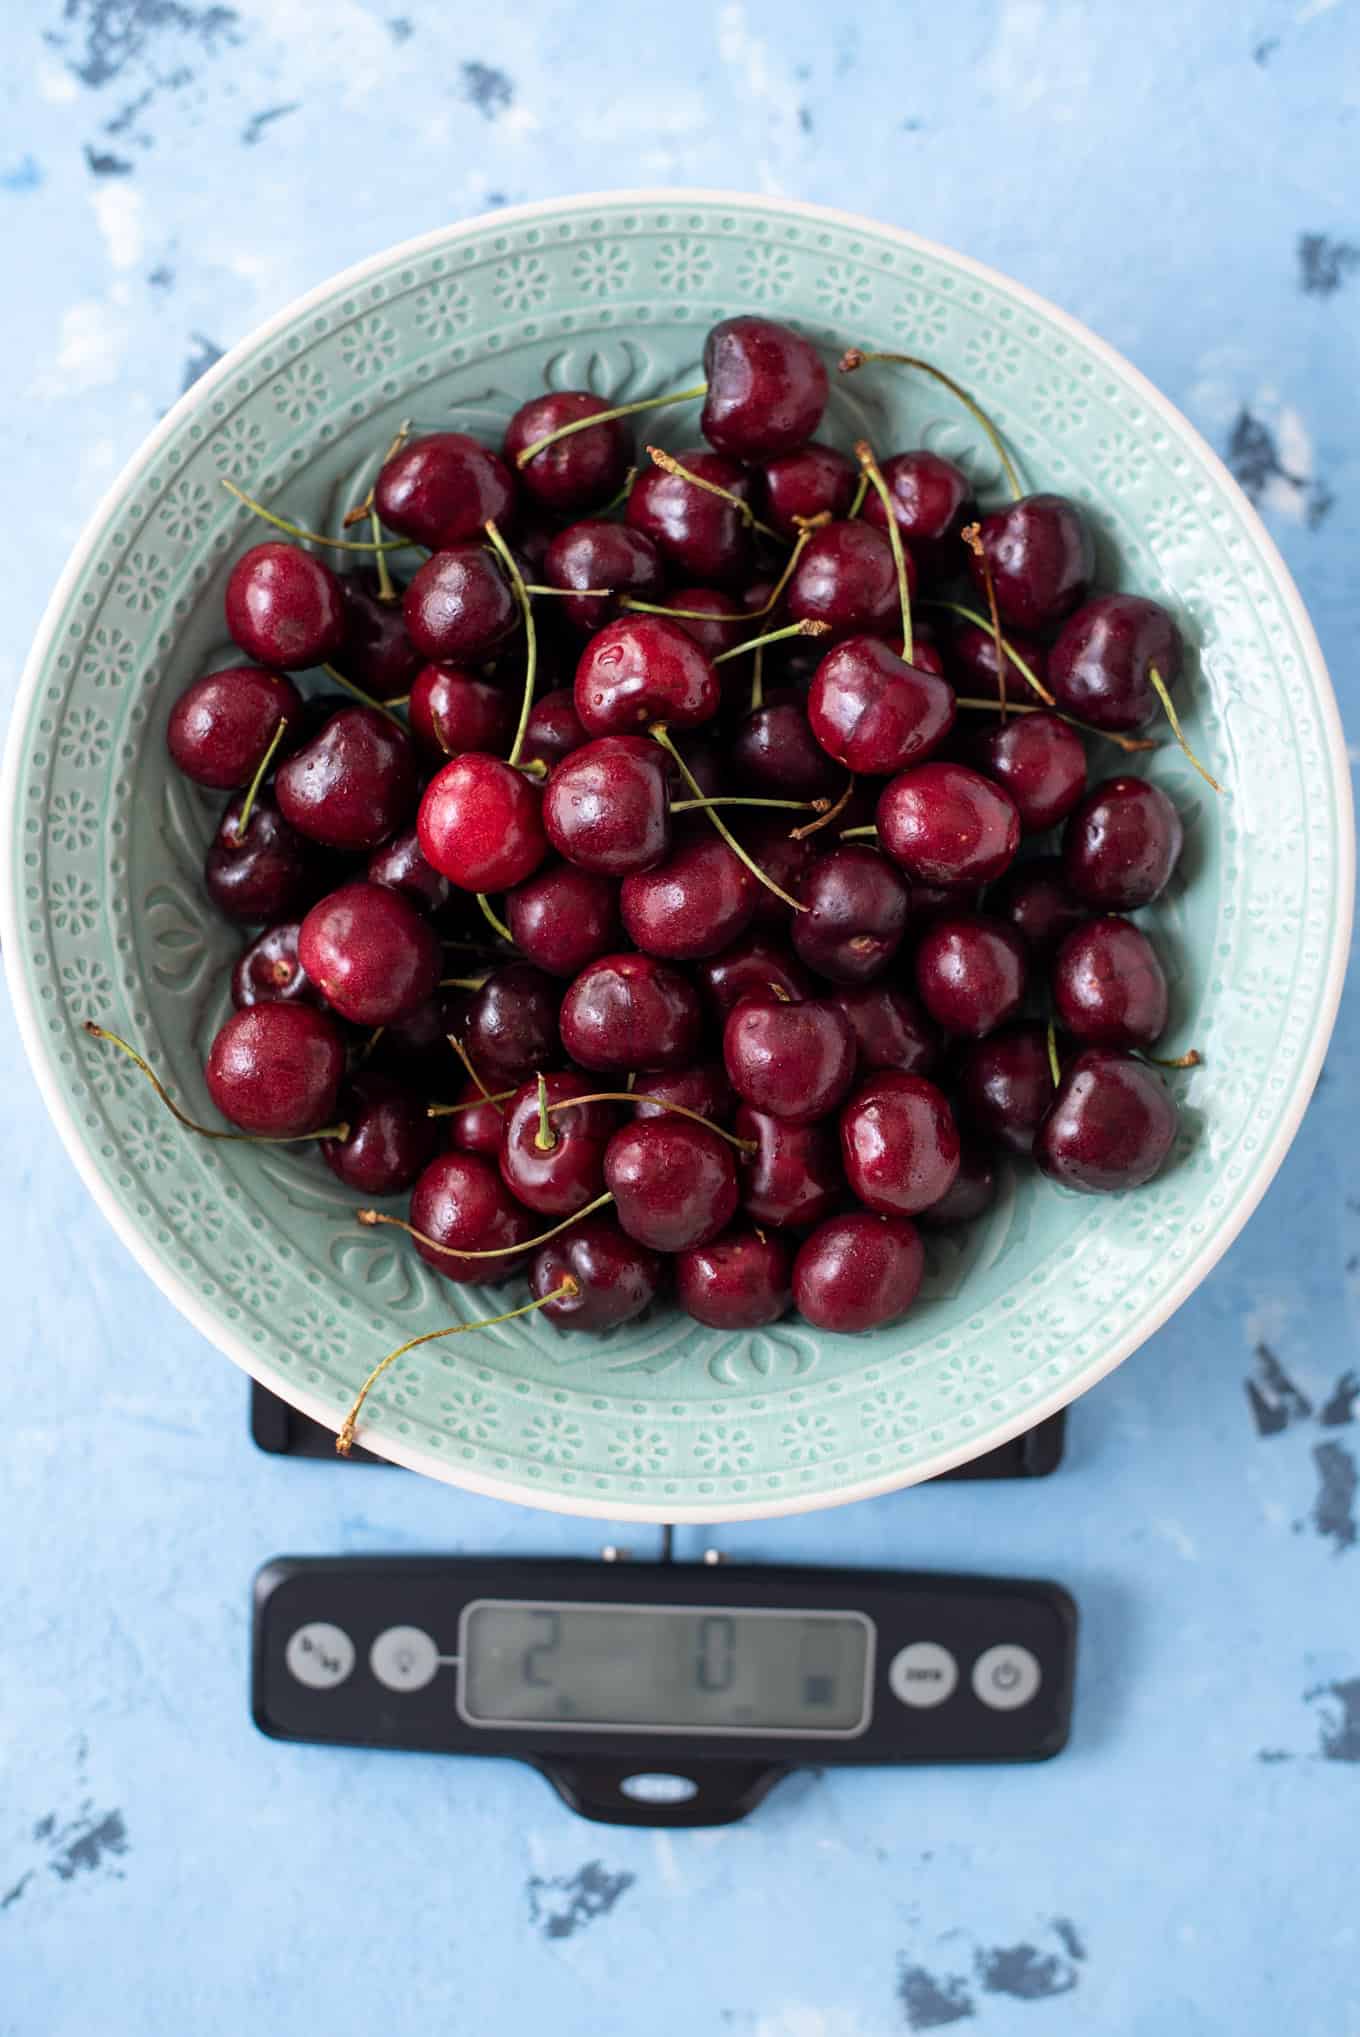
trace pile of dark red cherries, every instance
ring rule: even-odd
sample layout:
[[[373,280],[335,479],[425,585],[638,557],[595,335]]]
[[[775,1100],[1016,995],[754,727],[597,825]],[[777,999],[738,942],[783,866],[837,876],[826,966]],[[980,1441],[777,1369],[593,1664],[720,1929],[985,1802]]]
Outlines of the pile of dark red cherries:
[[[664,456],[635,448],[632,421],[587,392],[546,394],[515,413],[499,455],[457,431],[406,438],[349,517],[341,570],[300,542],[259,543],[230,572],[225,620],[247,662],[197,678],[172,708],[167,744],[196,784],[232,793],[207,853],[204,884],[219,912],[254,931],[232,972],[233,1013],[212,1042],[205,1075],[214,1104],[239,1132],[272,1140],[318,1136],[327,1166],[366,1199],[410,1191],[409,1229],[429,1266],[454,1281],[502,1281],[527,1265],[533,1301],[559,1329],[602,1330],[639,1315],[663,1290],[703,1325],[749,1331],[795,1309],[827,1332],[872,1330],[910,1307],[924,1274],[919,1229],[966,1224],[993,1201],[1000,1153],[1018,1154],[1070,1189],[1106,1192],[1147,1182],[1173,1147],[1178,1109],[1148,1055],[1167,1025],[1167,983],[1154,946],[1127,914],[1156,900],[1178,862],[1182,825],[1164,791],[1118,766],[1164,709],[1182,660],[1175,622],[1151,600],[1093,590],[1093,539],[1079,506],[1055,493],[1027,494],[981,515],[961,469],[926,450],[853,457],[817,440],[830,381],[821,357],[795,331],[750,315],[716,325],[706,343],[701,448]],[[386,565],[399,543],[429,552],[403,589]],[[303,697],[289,674],[322,667],[336,687]],[[849,355],[843,368],[885,374],[884,356]],[[1091,780],[1087,750],[1116,774]]]

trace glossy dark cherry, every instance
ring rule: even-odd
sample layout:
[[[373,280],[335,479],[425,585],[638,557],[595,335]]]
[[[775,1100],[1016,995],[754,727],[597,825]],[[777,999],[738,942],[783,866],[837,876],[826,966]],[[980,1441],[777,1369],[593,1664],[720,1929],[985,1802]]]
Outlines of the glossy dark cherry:
[[[1075,896],[1065,882],[1061,857],[1047,856],[1013,865],[988,893],[988,911],[995,917],[1008,920],[1021,935],[1034,957],[1041,960],[1052,955],[1068,932],[1090,916],[1090,908]]]
[[[688,449],[675,455],[688,474],[669,473],[653,465],[642,470],[632,487],[625,512],[627,524],[650,538],[677,577],[706,585],[739,586],[750,576],[753,553],[749,526],[736,506],[687,479],[691,473],[714,483],[745,501],[752,490],[749,472],[735,460],[708,449]]]
[[[723,1056],[728,1078],[737,1094],[755,1110],[793,1124],[813,1123],[835,1109],[849,1089],[855,1070],[855,1037],[848,1021],[834,1005],[820,1001],[787,1002],[768,996],[747,998],[735,1006],[724,1023]]]
[[[955,694],[946,680],[903,660],[878,638],[854,635],[833,647],[818,665],[808,697],[807,714],[815,739],[830,757],[855,774],[888,776],[928,757],[944,742],[955,722]]]
[[[657,720],[679,730],[710,720],[717,711],[722,693],[712,662],[679,624],[658,616],[626,615],[603,627],[585,647],[577,667],[574,685],[575,711],[590,736],[633,734]]]
[[[994,1202],[997,1190],[997,1170],[992,1151],[982,1142],[965,1136],[962,1141],[959,1170],[951,1187],[937,1203],[918,1213],[915,1220],[920,1227],[931,1230],[946,1229],[974,1220],[985,1213]]]
[[[853,499],[860,473],[854,461],[838,449],[813,441],[762,463],[759,475],[759,505],[762,519],[792,539],[798,533],[797,518],[807,519],[828,512],[833,520],[844,519]]]
[[[847,1183],[861,1205],[881,1213],[911,1216],[939,1201],[952,1185],[959,1168],[960,1138],[944,1092],[923,1077],[896,1070],[880,1070],[856,1087],[840,1113],[841,1154]]]
[[[370,883],[385,886],[402,894],[421,911],[433,915],[445,908],[453,894],[448,880],[428,863],[420,849],[416,827],[407,827],[375,850],[369,859],[366,874]]]
[[[801,877],[796,894],[808,909],[793,916],[793,943],[800,959],[822,976],[836,983],[867,983],[883,973],[899,948],[909,917],[909,889],[891,863],[873,847],[858,843],[843,843],[814,858]]]
[[[303,705],[294,685],[281,674],[252,666],[234,666],[208,674],[191,683],[173,704],[167,728],[167,749],[176,766],[196,784],[228,791],[249,785],[282,720],[288,721],[290,733],[297,725]]]
[[[576,713],[573,688],[564,687],[551,690],[537,699],[531,709],[521,756],[524,763],[543,761],[551,771],[568,755],[585,744],[589,738]]]
[[[708,1244],[680,1253],[675,1266],[676,1299],[680,1307],[695,1320],[714,1329],[733,1331],[753,1330],[779,1320],[791,1306],[791,1252],[785,1239],[749,1227],[730,1230]]]
[[[411,1196],[410,1223],[436,1242],[432,1247],[417,1240],[414,1248],[433,1269],[455,1282],[498,1285],[520,1269],[525,1254],[511,1250],[483,1260],[462,1255],[520,1245],[535,1236],[539,1221],[510,1195],[494,1162],[479,1154],[451,1151],[436,1156],[421,1173]]]
[[[550,606],[583,635],[597,630],[618,613],[619,597],[626,595],[653,602],[664,600],[664,569],[657,547],[643,532],[610,520],[580,520],[558,534],[548,548],[544,562],[544,584],[565,590],[612,590],[599,594],[571,593]]]
[[[567,435],[520,466],[518,457],[530,446],[564,426],[604,412],[609,408],[604,399],[586,391],[561,391],[533,399],[516,410],[506,429],[502,450],[506,467],[517,476],[520,488],[535,502],[556,514],[578,513],[602,506],[619,493],[633,458],[633,435],[627,420],[619,418]]]
[[[704,348],[704,372],[708,387],[700,422],[705,438],[720,451],[743,460],[768,458],[793,451],[811,438],[821,420],[829,394],[827,368],[809,341],[782,324],[749,313],[720,321],[709,330]]]
[[[205,857],[204,887],[217,910],[230,920],[244,924],[295,918],[311,904],[327,884],[326,861],[315,844],[296,832],[284,821],[271,794],[263,791],[256,797],[243,836],[238,829],[244,794],[228,803]]]
[[[999,661],[992,629],[966,624],[956,628],[947,645],[946,670],[959,696],[999,700],[1001,693],[1000,671],[1004,663],[1006,700],[1034,704],[1038,697],[1010,655]],[[1046,682],[1047,652],[1041,642],[1010,629],[1004,634],[1008,650],[1019,656],[1042,686]]]
[[[1094,786],[1067,821],[1063,838],[1063,873],[1070,890],[1092,908],[1118,912],[1134,910],[1152,902],[1165,887],[1179,859],[1183,844],[1183,828],[1178,812],[1161,788],[1138,778],[1122,775]]]
[[[677,1253],[708,1243],[725,1229],[738,1209],[739,1195],[733,1147],[714,1130],[673,1114],[633,1121],[614,1133],[605,1152],[604,1180],[614,1197],[617,1219],[625,1232],[654,1251]]]
[[[792,1279],[795,1304],[800,1314],[816,1328],[839,1333],[858,1333],[884,1325],[906,1312],[918,1295],[924,1273],[924,1249],[911,1219],[860,1210],[825,1220],[805,1239],[795,1258]]]
[[[796,898],[802,877],[818,852],[818,837],[794,840],[789,831],[789,815],[754,813],[740,820],[735,831],[759,867],[788,895]],[[787,930],[794,916],[791,908],[763,884],[757,889],[754,928]]]
[[[719,954],[743,933],[753,920],[756,879],[712,827],[702,822],[680,838],[665,859],[649,869],[625,876],[619,890],[620,911],[627,937],[644,953],[676,962]]]
[[[973,1041],[960,1057],[957,1073],[959,1104],[969,1123],[987,1138],[1029,1156],[1040,1121],[1053,1100],[1054,1090],[1044,1026],[1026,1023],[1007,1026],[987,1038]]]
[[[503,913],[517,948],[534,965],[557,977],[574,978],[588,963],[618,947],[621,927],[617,884],[607,876],[562,861],[541,869],[506,896]]]
[[[892,778],[879,797],[876,816],[881,848],[913,878],[945,886],[977,885],[998,878],[1014,858],[1020,842],[1021,821],[1011,794],[974,770],[957,763],[936,759]]]
[[[420,668],[410,686],[409,727],[425,755],[437,760],[471,751],[496,754],[508,748],[516,720],[517,704],[508,692],[471,672],[429,663]]]
[[[940,1056],[940,1037],[937,1029],[908,991],[881,983],[840,988],[829,998],[844,1014],[855,1033],[858,1070],[895,1069],[908,1074],[931,1074]]]
[[[816,740],[801,700],[787,689],[767,693],[762,706],[747,713],[738,725],[730,747],[730,763],[735,782],[755,795],[807,800],[833,795],[845,783],[822,746]],[[791,814],[783,832],[800,818]]]
[[[410,1188],[436,1153],[440,1137],[437,1122],[428,1117],[423,1099],[388,1075],[363,1069],[342,1084],[337,1107],[341,1120],[350,1126],[348,1139],[321,1141],[321,1155],[338,1179],[363,1195],[377,1197],[398,1193]]]
[[[308,742],[288,756],[275,773],[274,788],[280,813],[292,828],[329,848],[352,852],[369,852],[411,818],[419,791],[415,751],[408,735],[379,710],[355,705],[338,709]]]
[[[860,521],[839,521],[818,529],[804,549],[786,589],[785,602],[790,620],[817,620],[825,623],[837,639],[860,634],[887,636],[900,624],[900,607],[895,564],[887,536]],[[915,572],[907,553],[908,593],[915,592]]]
[[[450,759],[429,783],[419,807],[417,826],[421,851],[431,865],[464,891],[488,893],[510,889],[532,875],[547,855],[548,839],[544,830],[541,793],[535,781],[498,758],[479,752]]]
[[[341,571],[338,576],[344,606],[345,641],[331,661],[336,669],[372,697],[385,701],[407,695],[421,660],[406,631],[400,597],[390,602],[380,596],[378,575],[367,566]]]
[[[650,867],[662,859],[669,847],[670,833],[666,756],[658,744],[641,736],[604,736],[573,751],[550,775],[543,797],[542,818],[547,838],[560,855],[586,870],[617,877]]]
[[[476,537],[489,519],[503,525],[514,509],[516,490],[512,474],[498,457],[466,434],[447,432],[413,439],[382,467],[373,498],[382,522],[391,530],[433,551]]]
[[[673,618],[694,640],[710,659],[733,647],[744,638],[756,633],[749,623],[743,602],[734,595],[719,589],[699,586],[679,586],[664,598],[668,606],[688,612]],[[728,688],[743,700],[750,685],[750,674],[731,667]]]
[[[952,577],[960,571],[964,555],[959,533],[974,514],[969,479],[954,463],[923,449],[893,455],[880,465],[892,499],[896,523],[922,575],[932,580]],[[880,495],[872,487],[866,495],[861,513],[866,523],[886,531],[888,518]]]
[[[474,1082],[467,1080],[453,1100],[461,1106],[445,1120],[449,1145],[458,1150],[477,1153],[496,1161],[499,1155],[506,1103],[491,1103]]]
[[[349,1022],[371,1028],[405,1017],[432,996],[439,983],[442,958],[439,938],[425,917],[404,894],[373,882],[356,882],[344,885],[313,906],[302,922],[298,952],[305,971],[330,1006]]]
[[[549,1144],[543,1146],[537,1080],[526,1081],[506,1105],[498,1160],[503,1179],[517,1199],[536,1212],[551,1216],[567,1216],[603,1194],[604,1153],[609,1140],[619,1123],[620,1111],[613,1103],[591,1103],[550,1113]],[[591,1078],[574,1071],[545,1076],[546,1099],[550,1105],[593,1093],[598,1086]]]
[[[677,1104],[715,1122],[726,1123],[735,1106],[735,1099],[720,1062],[702,1061],[672,1072],[656,1071],[641,1077],[636,1087],[637,1100],[633,1106],[633,1114],[639,1118],[664,1115],[666,1102]]]
[[[1027,974],[1027,953],[1023,942],[1010,924],[978,916],[955,916],[936,919],[923,935],[916,952],[915,975],[917,991],[930,1017],[949,1034],[978,1039],[1016,1015],[1024,999]]]
[[[1078,803],[1086,790],[1087,770],[1085,748],[1079,733],[1055,714],[1042,712],[1009,716],[1004,723],[998,720],[974,733],[968,750],[972,761],[983,774],[1005,788],[1015,803],[1023,833],[1041,833],[1061,823]]]
[[[466,543],[437,551],[420,566],[403,596],[403,616],[408,636],[425,659],[452,663],[475,662],[489,656],[512,635],[520,620],[517,600],[497,556],[482,544]]]
[[[1169,691],[1181,673],[1183,651],[1182,638],[1173,617],[1160,604],[1140,596],[1111,593],[1090,600],[1066,621],[1049,653],[1048,684],[1062,708],[1094,727],[1128,733],[1147,726],[1163,713],[1162,705],[1148,678],[1153,668]]]
[[[619,1076],[633,1070],[671,1070],[683,1068],[696,1058],[703,1029],[702,1008],[697,993],[687,977],[671,966],[642,955],[614,954],[592,963],[578,975],[563,999],[560,1019],[561,1041],[568,1057],[580,1066]]]
[[[752,932],[728,946],[696,972],[719,1020],[723,1020],[741,999],[748,996],[781,996],[793,1002],[813,995],[812,979],[783,942],[764,932]]]
[[[1041,629],[1066,617],[1085,599],[1095,570],[1093,538],[1084,514],[1072,500],[1055,494],[1040,493],[1026,496],[982,518],[980,529],[1002,622],[1024,630]],[[966,561],[977,588],[984,589],[981,561],[969,550]]]
[[[561,1059],[558,1043],[558,1017],[562,994],[561,983],[526,962],[515,961],[494,970],[470,1000],[462,1040],[475,1069],[492,1090],[521,1083],[534,1073],[554,1067]]]
[[[1052,983],[1055,1014],[1059,1024],[1081,1044],[1131,1048],[1153,1046],[1165,1031],[1168,1013],[1168,985],[1156,950],[1143,932],[1126,919],[1110,916],[1091,920],[1067,935],[1053,963]]]
[[[579,1291],[550,1302],[539,1312],[559,1329],[599,1333],[638,1317],[654,1300],[664,1271],[660,1258],[626,1233],[606,1210],[575,1224],[570,1231],[540,1248],[533,1258],[529,1278],[530,1289],[537,1300],[554,1292],[570,1276]]]
[[[738,1155],[738,1170],[744,1208],[755,1223],[799,1230],[821,1221],[843,1201],[845,1189],[834,1117],[809,1125],[793,1124],[742,1105],[737,1110],[732,1125],[737,1137],[754,1142],[755,1151]]]
[[[345,610],[339,579],[324,563],[294,544],[269,540],[251,548],[233,565],[225,591],[225,612],[228,631],[247,656],[264,665],[288,670],[313,666],[332,657],[342,646],[345,635]]]
[[[265,1002],[302,1002],[321,1004],[320,994],[307,976],[298,957],[299,921],[286,921],[271,926],[255,938],[242,952],[232,970],[231,992],[234,1009],[243,1009]]]
[[[1105,1047],[1088,1047],[1068,1065],[1035,1140],[1034,1155],[1044,1173],[1067,1187],[1090,1193],[1111,1192],[1136,1187],[1151,1179],[1162,1167],[1175,1141],[1178,1123],[1177,1106],[1157,1071],[1127,1054]]]
[[[335,1022],[311,1004],[270,1002],[233,1012],[213,1039],[205,1069],[206,1086],[217,1110],[237,1128],[259,1137],[289,1138],[307,1134],[332,1121],[345,1065],[345,1047]]]

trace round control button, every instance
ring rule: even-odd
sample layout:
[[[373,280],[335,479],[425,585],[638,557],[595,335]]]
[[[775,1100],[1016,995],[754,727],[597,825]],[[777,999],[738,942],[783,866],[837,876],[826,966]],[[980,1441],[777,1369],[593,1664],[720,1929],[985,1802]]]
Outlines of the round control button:
[[[348,1633],[333,1624],[318,1621],[305,1624],[292,1634],[286,1646],[285,1661],[290,1674],[303,1685],[316,1690],[334,1689],[345,1681],[354,1667],[355,1650]]]
[[[372,1644],[369,1661],[374,1677],[389,1690],[406,1693],[423,1689],[433,1680],[440,1666],[435,1641],[423,1630],[409,1626],[395,1626],[381,1632]]]
[[[663,1772],[642,1772],[624,1778],[619,1784],[620,1793],[630,1800],[645,1804],[658,1805],[678,1804],[693,1799],[698,1793],[698,1785],[691,1778]]]
[[[927,1640],[906,1645],[893,1657],[888,1674],[890,1689],[900,1702],[914,1709],[932,1708],[947,1700],[958,1683],[958,1667],[952,1654],[941,1645]]]
[[[971,1678],[974,1694],[990,1708],[1002,1711],[1017,1709],[1031,1701],[1040,1687],[1041,1673],[1038,1661],[1029,1650],[1017,1644],[1000,1644],[985,1651],[974,1664]]]

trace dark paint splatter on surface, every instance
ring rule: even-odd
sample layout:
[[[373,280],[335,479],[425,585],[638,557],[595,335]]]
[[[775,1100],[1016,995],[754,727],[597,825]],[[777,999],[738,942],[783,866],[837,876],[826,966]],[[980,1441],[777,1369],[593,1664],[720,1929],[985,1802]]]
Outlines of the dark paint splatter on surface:
[[[1360,1762],[1360,1677],[1319,1687],[1305,1693],[1308,1702],[1321,1702],[1326,1708],[1319,1729],[1319,1751],[1324,1759],[1351,1763]]]
[[[250,118],[241,132],[241,143],[246,146],[256,146],[268,127],[273,123],[299,109],[301,102],[288,102],[261,111]]]
[[[610,1873],[598,1859],[586,1863],[571,1876],[547,1878],[535,1876],[527,1884],[530,1918],[548,1940],[564,1939],[609,1912],[637,1878],[630,1872]]]
[[[813,131],[814,123],[812,112],[806,105],[798,107],[798,123],[801,131],[805,134],[809,134]]]
[[[0,1914],[10,1908],[18,1901],[33,1878],[33,1871],[29,1870],[0,1898]]]
[[[1347,1425],[1356,1420],[1356,1405],[1360,1398],[1360,1373],[1350,1370],[1342,1374],[1319,1412],[1319,1423],[1330,1427]],[[1348,1271],[1353,1262],[1348,1262]]]
[[[386,24],[394,42],[400,44],[410,39],[414,33],[414,27],[409,18],[402,16],[389,18]]]
[[[149,286],[156,289],[168,291],[173,289],[175,281],[175,270],[164,263],[149,272],[146,280]]]
[[[1355,1499],[1360,1480],[1355,1461],[1349,1450],[1339,1443],[1328,1441],[1315,1446],[1312,1454],[1317,1469],[1319,1485],[1311,1516],[1313,1527],[1320,1538],[1333,1541],[1338,1555],[1356,1544],[1358,1531],[1355,1515]]]
[[[223,47],[240,41],[240,18],[234,8],[222,5],[191,7],[178,0],[65,0],[60,29],[47,31],[46,40],[57,49],[68,51],[67,66],[83,84],[97,89],[118,78],[142,58],[159,52],[160,39],[168,35],[185,37],[211,56]]]
[[[1259,1763],[1273,1765],[1290,1761],[1294,1758],[1287,1750],[1274,1748],[1259,1749],[1256,1757]]]
[[[186,391],[221,358],[224,350],[210,339],[199,333],[194,333],[190,336],[195,350],[186,357],[180,392]]]
[[[1312,1403],[1292,1380],[1272,1350],[1263,1342],[1257,1345],[1254,1355],[1256,1375],[1243,1381],[1257,1433],[1264,1437],[1282,1432],[1291,1422],[1306,1419],[1312,1412]]]
[[[513,82],[505,73],[497,68],[475,61],[462,63],[463,96],[487,119],[493,121],[512,105],[514,94]]]
[[[924,123],[921,119],[913,117],[904,120],[902,124],[904,131],[914,133],[922,131],[924,127]]]
[[[1258,66],[1264,67],[1279,46],[1280,39],[1276,37],[1269,37],[1262,40],[1255,45],[1252,52],[1253,60]]]
[[[1071,1992],[1077,1985],[1079,1974],[1071,1961],[1055,1954],[1047,1953],[1027,1942],[1011,1946],[982,1948],[975,1954],[975,1966],[979,1982],[984,1991],[1030,2001],[1045,1999]]]
[[[1336,293],[1360,266],[1360,247],[1353,243],[1334,239],[1322,233],[1302,233],[1297,240],[1297,252],[1300,274],[1299,287],[1304,294],[1328,297]]]
[[[1077,1928],[1070,1919],[1056,1916],[1053,1920],[1053,1929],[1064,1949],[1073,1960],[1083,1961],[1087,1958],[1086,1946]]]
[[[110,151],[97,149],[86,143],[84,152],[87,166],[92,174],[99,177],[131,175],[134,167],[131,161]]]
[[[1321,527],[1335,505],[1335,495],[1327,485],[1319,482],[1314,485],[1310,493],[1305,512],[1305,524],[1310,531],[1316,531]]]
[[[937,1976],[902,1956],[899,1962],[897,1993],[908,2028],[917,2031],[938,2029],[973,2017],[976,2012],[975,2003],[962,1976],[952,1975]]]
[[[1275,437],[1266,425],[1243,405],[1233,426],[1225,453],[1226,464],[1253,503],[1258,505],[1271,480],[1281,480],[1303,501],[1306,523],[1310,529],[1319,528],[1332,506],[1332,493],[1324,482],[1291,472],[1282,463]]]
[[[111,1856],[124,1857],[129,1849],[125,1822],[121,1811],[115,1810],[105,1814],[94,1823],[85,1817],[61,1836],[66,1842],[49,1865],[54,1873],[64,1881],[71,1881],[79,1872],[93,1872]]]
[[[38,189],[43,181],[43,173],[39,164],[31,154],[25,154],[15,166],[0,172],[0,188],[15,193],[26,193]]]

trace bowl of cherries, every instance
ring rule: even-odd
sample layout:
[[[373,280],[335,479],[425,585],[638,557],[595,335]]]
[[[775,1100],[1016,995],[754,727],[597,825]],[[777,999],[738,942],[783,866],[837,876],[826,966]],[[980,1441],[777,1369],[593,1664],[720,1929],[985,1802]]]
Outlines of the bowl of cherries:
[[[5,951],[27,1047],[57,1121],[95,1195],[149,1271],[216,1345],[352,1445],[484,1491],[606,1517],[713,1519],[820,1506],[928,1477],[1021,1431],[1104,1375],[1188,1296],[1251,1212],[1283,1155],[1315,1081],[1339,990],[1352,870],[1345,762],[1324,669],[1295,592],[1251,509],[1188,425],[1106,346],[1001,277],[895,231],[781,202],[627,195],[499,214],[413,243],[341,277],[233,351],[169,416],[87,531],[42,627],[10,736]]]

